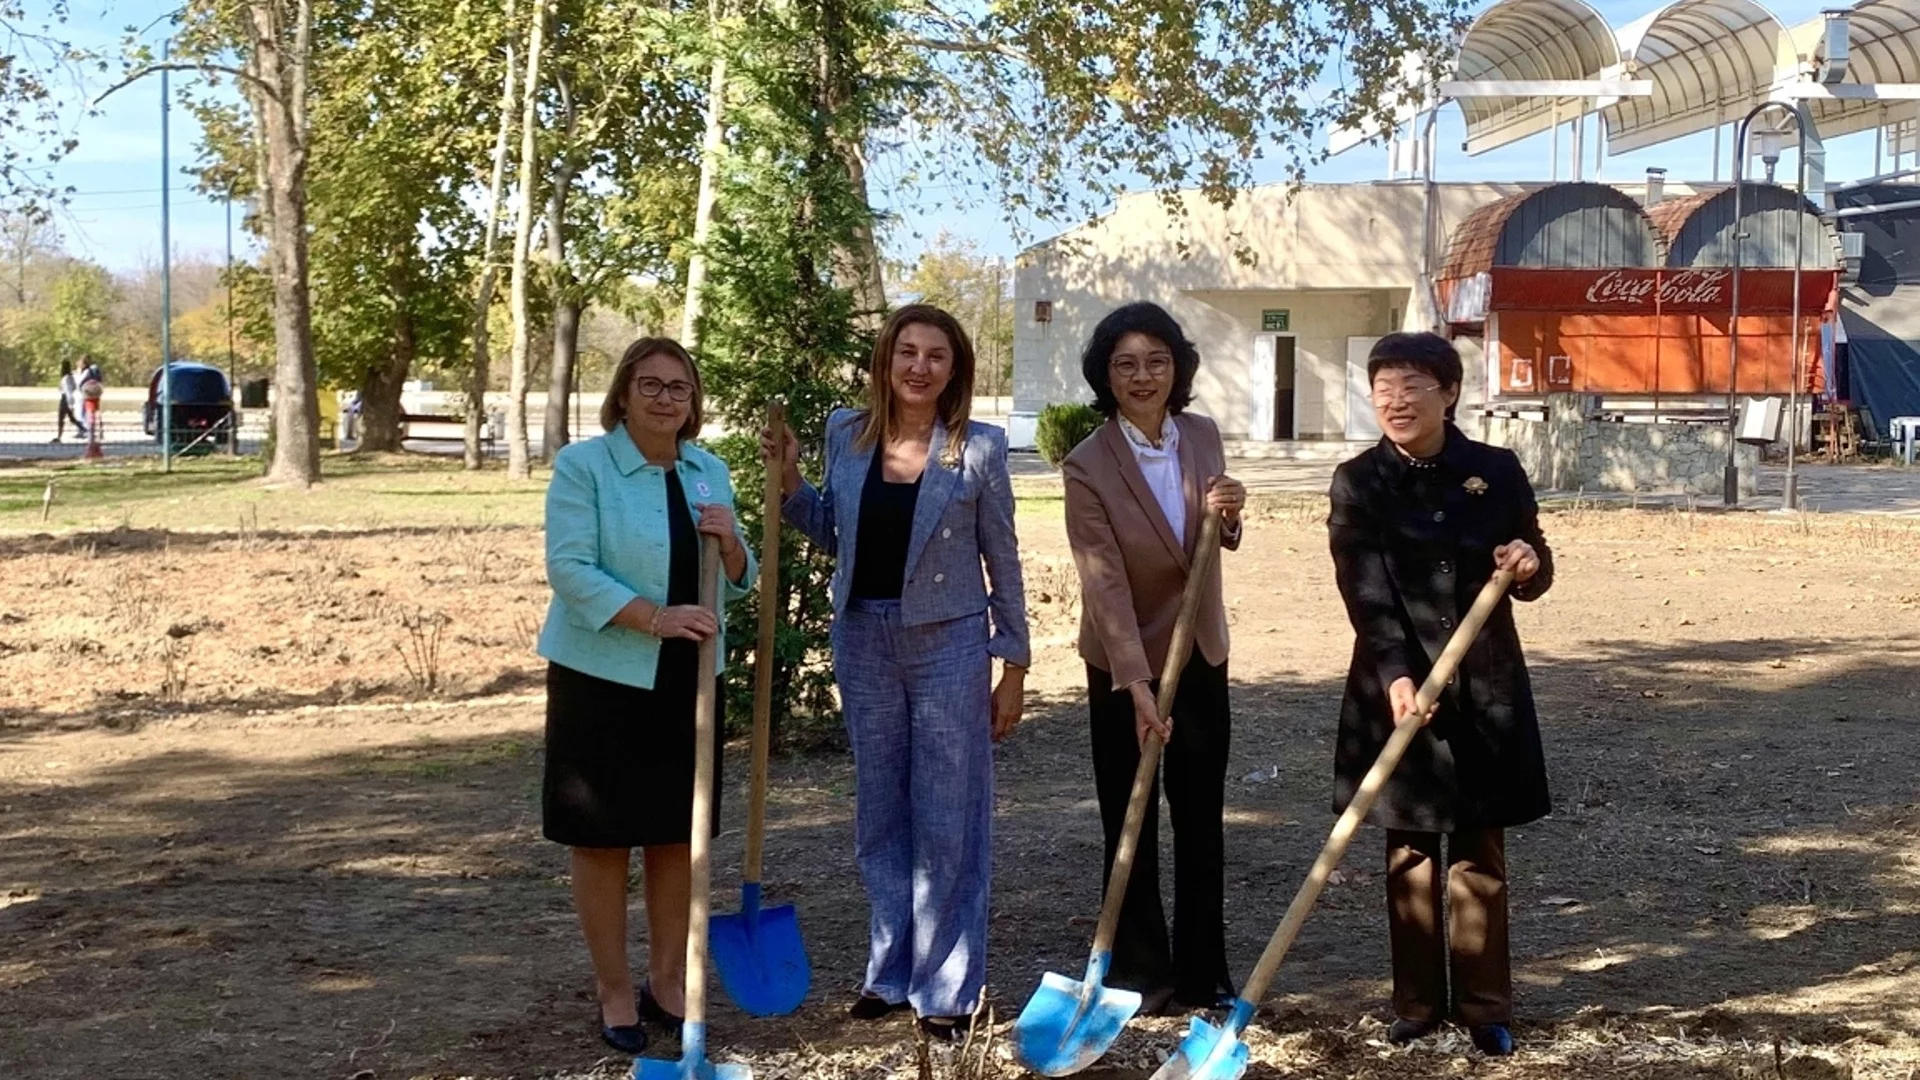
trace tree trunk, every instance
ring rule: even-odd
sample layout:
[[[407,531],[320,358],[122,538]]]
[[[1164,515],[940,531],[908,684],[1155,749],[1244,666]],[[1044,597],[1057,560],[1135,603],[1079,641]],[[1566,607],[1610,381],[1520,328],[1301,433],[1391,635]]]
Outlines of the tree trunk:
[[[508,411],[509,477],[522,480],[531,476],[526,409],[531,341],[528,289],[534,203],[538,180],[537,141],[539,74],[549,0],[534,0],[524,89],[516,227],[510,290],[513,333]]]
[[[543,423],[542,460],[550,463],[559,450],[570,442],[569,410],[583,304],[582,291],[568,259],[566,214],[571,185],[577,171],[573,152],[578,140],[578,119],[567,78],[563,74],[556,78],[562,103],[562,120],[566,133],[564,149],[556,165],[549,200],[547,232],[547,256],[553,278],[554,303],[549,371],[549,388]]]
[[[485,422],[486,392],[490,369],[490,309],[497,287],[497,269],[494,263],[499,233],[500,207],[503,199],[517,76],[514,37],[515,0],[506,0],[506,61],[500,103],[500,119],[494,147],[479,278],[476,283],[471,325],[472,359],[467,388],[464,464],[469,471],[481,468],[483,461],[481,431]]]
[[[308,276],[308,233],[306,215],[307,113],[305,101],[312,15],[309,0],[297,3],[288,42],[283,0],[255,0],[247,9],[254,72],[267,85],[252,98],[258,105],[267,186],[264,194],[269,220],[269,264],[274,285],[275,391],[272,402],[273,454],[267,474],[268,481],[309,486],[320,479],[317,374],[312,350]]]
[[[711,63],[709,84],[692,250],[689,260],[680,341],[690,351],[697,349],[699,337],[699,322],[704,306],[704,286],[707,274],[706,246],[709,240],[716,198],[717,174],[724,149],[724,120],[727,65],[720,38],[722,10],[719,1],[714,0],[710,22],[710,46],[714,53]]]
[[[384,361],[365,370],[361,384],[361,433],[356,452],[396,452],[401,450],[401,399],[404,386],[417,353],[415,327],[410,313],[413,296],[412,270],[408,263],[409,253],[402,249],[393,256],[389,277],[391,295],[394,301],[388,353]]]
[[[827,140],[832,155],[867,213],[853,226],[850,243],[837,244],[833,259],[833,273],[836,283],[854,296],[857,325],[868,332],[877,334],[888,309],[883,274],[883,267],[872,222],[871,201],[866,177],[864,144],[865,130],[852,135],[830,128]],[[845,11],[835,3],[822,5],[823,31],[818,71],[823,114],[829,121],[843,112],[853,96],[853,80],[859,76],[851,57],[838,44],[845,36]]]
[[[553,318],[553,347],[543,434],[543,458],[549,463],[560,449],[571,441],[570,409],[573,373],[577,357],[578,339],[583,307],[577,300],[565,299],[556,303]]]

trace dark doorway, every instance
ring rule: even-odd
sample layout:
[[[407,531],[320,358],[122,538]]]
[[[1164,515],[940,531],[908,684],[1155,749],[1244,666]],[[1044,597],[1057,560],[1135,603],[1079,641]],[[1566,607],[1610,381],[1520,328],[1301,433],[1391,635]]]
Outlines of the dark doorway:
[[[1297,438],[1295,413],[1296,339],[1291,336],[1277,336],[1274,340],[1274,440],[1292,440]]]

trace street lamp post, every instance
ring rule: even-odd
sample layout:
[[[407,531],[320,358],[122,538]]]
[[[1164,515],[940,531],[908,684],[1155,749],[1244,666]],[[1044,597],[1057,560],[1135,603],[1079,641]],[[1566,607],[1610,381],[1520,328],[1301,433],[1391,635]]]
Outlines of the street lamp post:
[[[162,296],[160,389],[159,396],[160,420],[158,425],[162,454],[162,472],[170,472],[172,464],[171,383],[171,347],[170,337],[171,315],[170,270],[171,264],[170,229],[170,182],[169,135],[170,89],[168,68],[161,68],[161,170]],[[163,62],[170,56],[170,41],[162,49]]]
[[[226,223],[226,282],[227,286],[226,309],[228,368],[230,394],[237,395],[239,391],[235,358],[233,246],[232,188],[230,184],[225,203]],[[239,412],[237,408],[230,408],[228,416],[228,447],[230,455],[238,456],[238,442]]]

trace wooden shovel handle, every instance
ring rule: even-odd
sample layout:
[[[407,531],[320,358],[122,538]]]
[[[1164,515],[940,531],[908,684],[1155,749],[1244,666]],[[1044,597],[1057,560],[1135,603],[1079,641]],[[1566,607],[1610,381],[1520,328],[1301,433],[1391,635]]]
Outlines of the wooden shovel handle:
[[[1494,572],[1449,640],[1417,694],[1416,712],[1399,723],[1344,811],[1241,992],[1241,999],[1255,1003],[1264,997],[1285,956],[1354,835],[1407,748],[1423,725],[1421,719],[1438,699],[1485,622],[1512,584],[1513,574],[1504,570]]]
[[[759,571],[759,618],[756,650],[748,824],[743,865],[743,882],[752,884],[761,881],[773,687],[775,643],[777,629],[782,491],[780,474],[771,458],[765,466],[762,549]],[[767,425],[778,437],[785,422],[785,407],[776,400],[768,405]]]
[[[699,642],[696,684],[694,776],[690,846],[690,893],[685,982],[685,1022],[703,1025],[705,1016],[711,869],[710,858],[713,807],[711,793],[716,769],[714,738],[716,703],[716,666],[718,637],[716,633]],[[703,535],[700,568],[700,605],[718,615],[719,577],[722,565],[717,537]]]
[[[1149,732],[1141,751],[1121,833],[1095,933],[1093,953],[1110,952],[1133,867],[1152,785],[1165,744],[1157,733]],[[1194,623],[1211,566],[1219,548],[1220,516],[1210,510],[1203,520],[1181,599],[1159,686],[1156,705],[1158,716],[1164,722],[1170,717],[1179,681],[1192,649]]]

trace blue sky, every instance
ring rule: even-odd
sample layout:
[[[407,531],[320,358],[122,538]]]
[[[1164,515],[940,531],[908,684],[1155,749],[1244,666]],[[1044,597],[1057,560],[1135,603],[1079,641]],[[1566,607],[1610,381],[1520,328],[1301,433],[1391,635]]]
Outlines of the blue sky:
[[[156,77],[120,91],[77,124],[78,148],[59,168],[58,180],[78,191],[61,226],[70,248],[119,271],[158,259],[160,251],[160,86]],[[958,208],[941,205],[937,193],[903,193],[897,199],[875,190],[898,218],[887,239],[891,255],[910,256],[942,228],[976,242],[985,253],[1012,256],[1017,245],[993,206]],[[223,255],[227,221],[221,203],[196,196],[183,170],[196,156],[199,132],[191,117],[176,109],[172,112],[172,232],[176,257]],[[1457,107],[1442,110],[1437,139],[1439,178],[1501,180],[1546,179],[1552,141],[1546,134],[1473,158],[1459,151],[1464,128]],[[83,43],[115,50],[126,27],[145,26],[177,6],[177,0],[75,0],[70,33]],[[1671,179],[1704,179],[1712,176],[1710,133],[1605,160],[1602,179],[1637,180],[1648,166],[1665,166]],[[1314,170],[1309,179],[1326,182],[1380,179],[1387,175],[1384,149],[1361,146]],[[1836,180],[1867,175],[1873,167],[1873,135],[1864,133],[1828,141],[1828,178]],[[1595,5],[1613,26],[1623,25],[1653,9],[1654,0],[1604,0]],[[1790,26],[1816,16],[1822,5],[1813,0],[1773,3],[1773,9]],[[116,76],[97,76],[86,97],[104,90]],[[1589,119],[1587,134],[1589,170],[1598,121]],[[235,240],[243,257],[252,246],[242,232]],[[1281,179],[1277,161],[1268,179]],[[1791,175],[1790,154],[1781,175]]]

